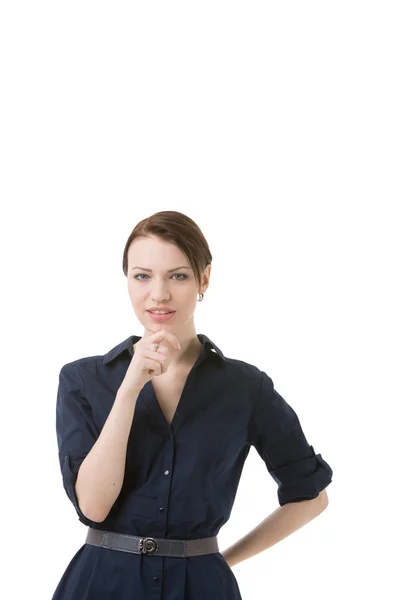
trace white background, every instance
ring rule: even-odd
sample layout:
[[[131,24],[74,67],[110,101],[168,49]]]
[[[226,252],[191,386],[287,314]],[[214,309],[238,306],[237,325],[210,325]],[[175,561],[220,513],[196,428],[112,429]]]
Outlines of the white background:
[[[143,334],[132,310],[121,265],[124,243],[138,221],[160,210],[180,210],[195,220],[208,240],[213,257],[211,284],[195,316],[196,330],[209,336],[227,356],[247,361],[268,372],[278,390],[297,412],[308,440],[335,471],[327,490],[330,505],[317,519],[269,549],[233,567],[243,598],[308,599],[393,598],[398,596],[398,515],[399,287],[399,87],[399,21],[396,2],[179,2],[6,1],[0,7],[1,92],[0,96],[2,315],[2,551],[4,555],[0,594],[8,600],[26,598],[50,599],[70,560],[84,542],[86,533],[63,489],[56,444],[55,405],[59,370],[63,364],[81,357],[102,354],[132,334]],[[277,508],[276,485],[253,447],[246,462],[230,521],[220,530],[219,543],[223,551]]]

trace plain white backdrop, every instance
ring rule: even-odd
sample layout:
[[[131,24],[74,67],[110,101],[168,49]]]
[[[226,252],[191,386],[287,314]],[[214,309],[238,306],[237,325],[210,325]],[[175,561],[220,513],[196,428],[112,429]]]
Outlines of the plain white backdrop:
[[[195,315],[196,331],[208,335],[227,356],[255,364],[271,376],[276,388],[297,412],[309,443],[333,468],[333,481],[328,487],[329,507],[316,519],[267,551],[233,567],[243,598],[317,599],[397,597],[398,482],[399,322],[399,112],[399,21],[396,2],[166,2],[147,3],[87,1],[54,2],[6,0],[0,7],[2,343],[1,502],[3,564],[0,595],[6,599],[50,599],[70,560],[84,542],[86,531],[64,491],[57,456],[55,409],[59,369],[68,361],[104,353],[130,335],[144,332],[130,304],[121,260],[126,239],[138,221],[160,210],[180,210],[196,221],[209,242],[213,258],[210,286]],[[222,551],[254,527],[278,506],[276,485],[253,447],[246,461],[231,517],[218,536]]]

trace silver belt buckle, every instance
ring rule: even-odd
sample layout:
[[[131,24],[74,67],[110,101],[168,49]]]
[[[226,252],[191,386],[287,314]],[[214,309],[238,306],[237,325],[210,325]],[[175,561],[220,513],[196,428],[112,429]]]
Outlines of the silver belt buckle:
[[[158,550],[158,545],[155,539],[150,537],[145,537],[147,538],[140,538],[139,543],[139,551],[144,554],[149,555],[155,554]]]

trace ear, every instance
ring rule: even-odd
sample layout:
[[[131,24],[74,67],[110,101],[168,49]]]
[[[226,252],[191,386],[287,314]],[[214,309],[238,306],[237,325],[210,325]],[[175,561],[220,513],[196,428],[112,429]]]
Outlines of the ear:
[[[211,269],[211,264],[208,264],[205,269],[202,276],[202,284],[199,293],[205,293],[209,285]]]

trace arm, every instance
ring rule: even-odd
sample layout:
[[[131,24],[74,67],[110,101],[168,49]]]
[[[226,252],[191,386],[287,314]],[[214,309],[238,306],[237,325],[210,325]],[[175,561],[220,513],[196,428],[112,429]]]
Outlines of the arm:
[[[76,492],[81,510],[91,520],[97,522],[104,521],[120,493],[123,482],[125,470],[127,445],[137,399],[139,392],[133,392],[125,393],[119,389],[112,408],[97,440],[79,468],[76,484]]]
[[[278,485],[278,498],[280,506],[249,533],[225,551],[223,555],[227,563],[231,566],[265,550],[294,532],[319,515],[328,506],[328,498],[325,488],[330,484],[333,472],[331,467],[308,443],[296,412],[275,389],[272,379],[263,371],[250,427],[250,442],[264,461],[269,473]]]
[[[92,406],[88,398],[84,378],[78,360],[63,366],[60,372],[56,409],[56,428],[59,458],[65,491],[75,508],[80,521],[88,526],[104,521],[120,493],[125,473],[127,446],[139,390],[119,387],[106,422],[101,429],[96,423]]]
[[[291,502],[279,507],[273,512],[255,528],[229,548],[222,553],[227,563],[231,567],[269,548],[302,527],[315,518],[325,510],[328,504],[328,498],[325,490],[322,490],[316,498],[297,502]]]

